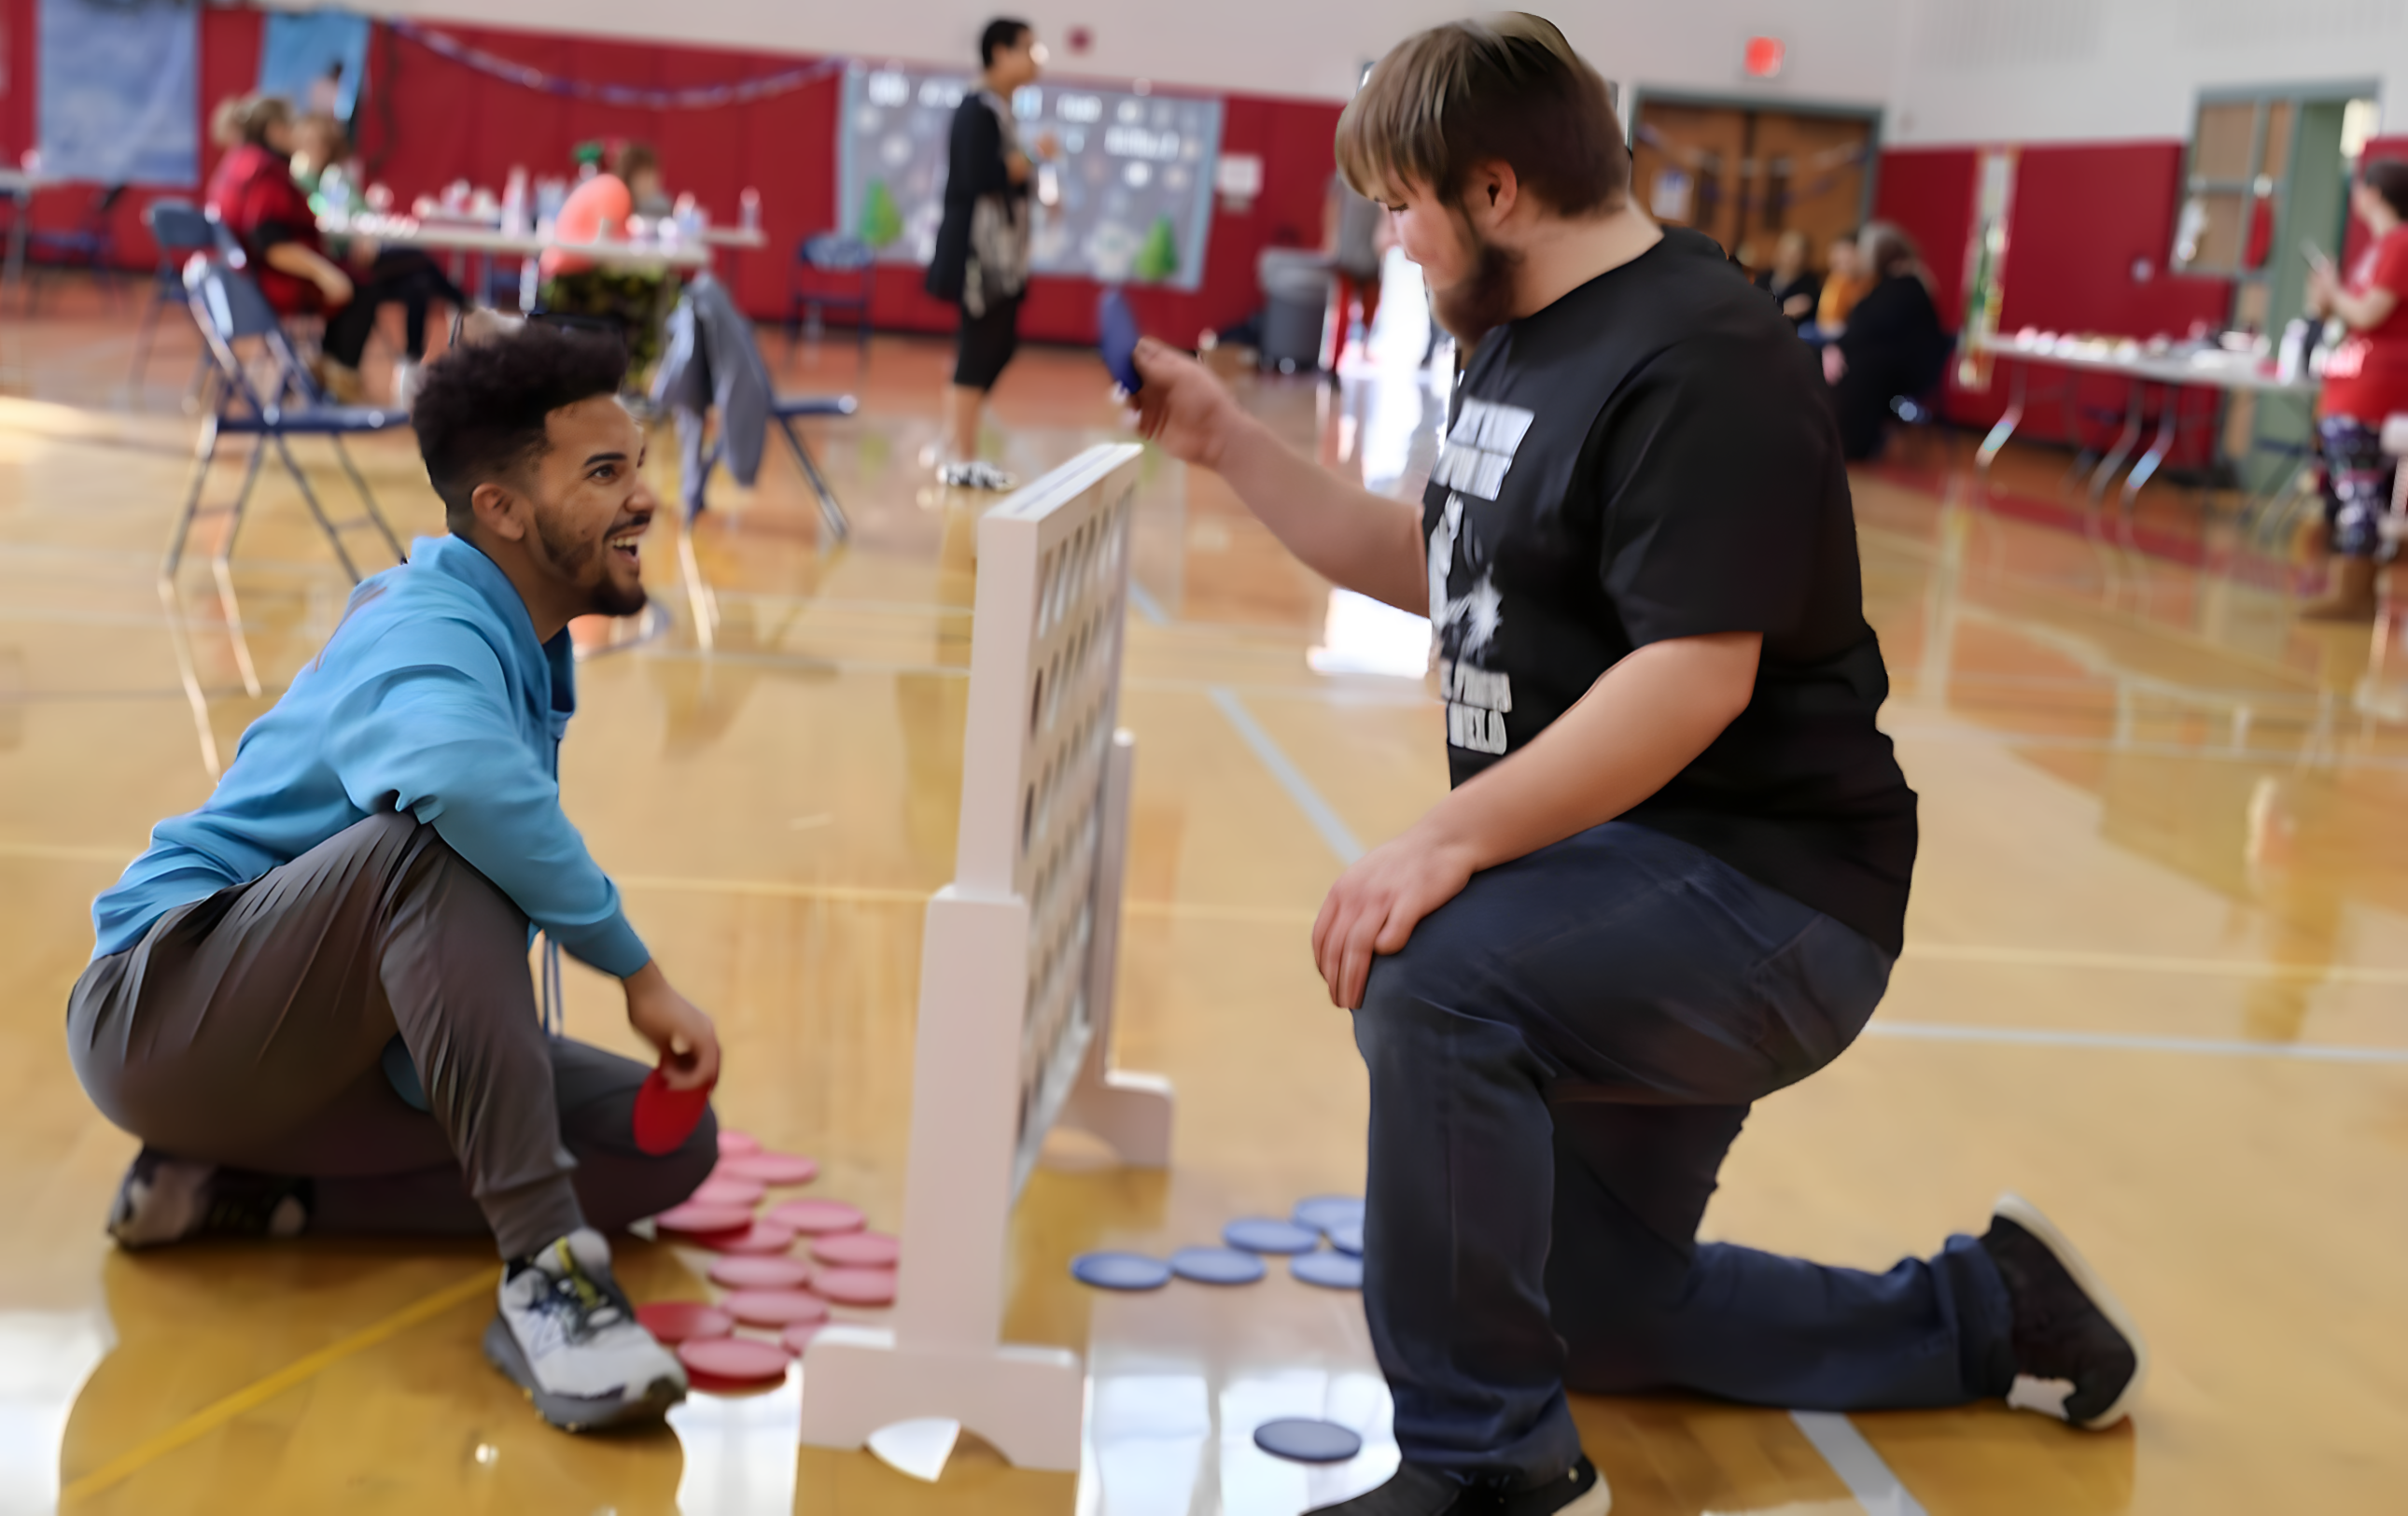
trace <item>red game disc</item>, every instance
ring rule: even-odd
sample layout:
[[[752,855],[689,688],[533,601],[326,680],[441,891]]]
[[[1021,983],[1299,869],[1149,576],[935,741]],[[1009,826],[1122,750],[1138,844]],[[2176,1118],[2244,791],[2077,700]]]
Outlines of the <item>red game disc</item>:
[[[849,1306],[878,1307],[892,1304],[896,1294],[896,1274],[892,1268],[823,1268],[814,1276],[813,1292],[829,1301]]]
[[[713,1250],[723,1253],[755,1255],[783,1254],[790,1249],[796,1236],[791,1228],[773,1221],[756,1220],[747,1229],[696,1239]]]
[[[809,1263],[785,1256],[727,1255],[713,1261],[707,1273],[710,1281],[731,1290],[762,1289],[801,1289],[807,1286],[814,1271]]]
[[[671,1346],[687,1341],[727,1336],[736,1324],[729,1313],[704,1303],[680,1300],[647,1303],[637,1307],[637,1320],[656,1340]]]
[[[660,1156],[674,1152],[687,1140],[707,1111],[712,1086],[707,1084],[691,1090],[674,1090],[667,1086],[665,1070],[655,1067],[639,1087],[635,1097],[632,1117],[633,1136],[638,1148],[648,1155]]]
[[[861,1231],[822,1235],[811,1244],[810,1252],[813,1259],[823,1263],[839,1267],[865,1268],[893,1268],[899,1259],[899,1242],[894,1235],[877,1232]]]
[[[723,1157],[734,1155],[753,1153],[760,1150],[759,1141],[749,1134],[738,1131],[723,1128],[718,1134],[718,1148]]]
[[[798,1199],[779,1203],[767,1213],[767,1219],[789,1227],[800,1234],[813,1236],[861,1230],[865,1218],[859,1208],[839,1201],[818,1199]]]
[[[716,1173],[694,1188],[694,1193],[685,1197],[696,1206],[740,1206],[750,1210],[755,1206],[761,1206],[761,1196],[768,1192],[757,1178],[720,1178]]]
[[[828,1318],[828,1303],[816,1294],[800,1290],[739,1290],[729,1292],[721,1303],[722,1308],[747,1325],[780,1328],[798,1322],[823,1322]]]
[[[656,1227],[662,1231],[690,1235],[740,1232],[750,1228],[753,1221],[752,1207],[740,1206],[711,1206],[689,1202],[661,1213],[654,1219]]]
[[[698,1389],[748,1388],[781,1379],[793,1357],[782,1345],[755,1338],[728,1336],[687,1341],[679,1345],[677,1350]]]
[[[771,1186],[789,1187],[810,1184],[819,1174],[819,1163],[814,1160],[804,1156],[762,1150],[724,1157],[714,1172],[722,1175],[753,1179]]]
[[[798,1358],[802,1356],[811,1339],[816,1336],[826,1322],[796,1322],[786,1327],[781,1335],[781,1343]]]

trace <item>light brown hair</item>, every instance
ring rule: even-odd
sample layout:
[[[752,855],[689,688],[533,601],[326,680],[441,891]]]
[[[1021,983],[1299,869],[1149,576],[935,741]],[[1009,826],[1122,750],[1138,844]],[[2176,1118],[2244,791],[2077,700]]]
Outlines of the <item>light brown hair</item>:
[[[1341,115],[1336,136],[1336,163],[1349,184],[1368,198],[1393,203],[1408,186],[1426,186],[1444,202],[1458,201],[1475,166],[1484,160],[1510,163],[1523,188],[1561,216],[1574,218],[1619,208],[1627,195],[1631,161],[1606,82],[1571,47],[1553,22],[1527,13],[1506,12],[1434,27],[1408,38],[1382,59]]]
[[[1859,235],[1859,246],[1868,273],[1876,281],[1885,280],[1896,274],[1913,272],[1920,258],[1919,251],[1910,237],[1893,224],[1875,222],[1868,224]]]
[[[279,95],[252,94],[230,97],[221,102],[211,115],[211,139],[220,147],[230,148],[245,143],[265,146],[267,132],[277,123],[289,123],[294,118],[290,103]]]

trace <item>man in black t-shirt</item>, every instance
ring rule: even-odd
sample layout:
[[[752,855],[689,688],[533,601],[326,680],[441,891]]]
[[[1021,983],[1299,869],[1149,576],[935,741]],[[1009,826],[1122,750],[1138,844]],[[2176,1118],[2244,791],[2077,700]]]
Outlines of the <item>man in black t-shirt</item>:
[[[1331,1509],[1355,1516],[1601,1513],[1610,1497],[1581,1450],[1564,1392],[1680,1387],[1759,1404],[1839,1410],[1956,1405],[1992,1395],[2095,1427],[2121,1420],[2145,1367],[2137,1329],[2059,1232],[2026,1201],[2003,1197],[1986,1231],[1875,1276],[1695,1239],[1700,1215],[1751,1103],[1828,1064],[1866,1025],[1899,950],[1916,836],[1915,801],[1874,718],[1888,686],[1862,597],[1848,483],[1812,353],[1707,238],[1655,226],[1627,197],[1628,157],[1603,83],[1545,21],[1511,14],[1421,33],[1380,63],[1338,128],[1340,170],[1390,210],[1446,325],[1472,353],[1421,511],[1342,484],[1283,447],[1200,366],[1150,341],[1139,348],[1140,429],[1180,458],[1216,469],[1299,558],[1335,582],[1433,619],[1454,789],[1420,823],[1348,868],[1327,896],[1312,941],[1335,1004],[1352,1009],[1371,1087],[1365,1311],[1392,1394],[1402,1465],[1389,1484]]]

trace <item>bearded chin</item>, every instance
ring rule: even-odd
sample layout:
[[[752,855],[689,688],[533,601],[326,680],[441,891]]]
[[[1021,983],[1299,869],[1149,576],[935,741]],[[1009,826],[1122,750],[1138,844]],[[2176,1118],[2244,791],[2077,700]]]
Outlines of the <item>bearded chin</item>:
[[[1473,267],[1460,282],[1432,293],[1433,309],[1440,323],[1468,353],[1492,329],[1512,318],[1522,254],[1484,239],[1467,226],[1465,232],[1473,251]]]
[[[554,566],[575,576],[588,570],[608,548],[598,541],[575,545],[554,534],[549,522],[539,514],[535,525],[543,551]],[[606,569],[601,577],[591,586],[587,613],[615,617],[637,614],[648,605],[648,594],[640,581],[623,589],[610,579]]]

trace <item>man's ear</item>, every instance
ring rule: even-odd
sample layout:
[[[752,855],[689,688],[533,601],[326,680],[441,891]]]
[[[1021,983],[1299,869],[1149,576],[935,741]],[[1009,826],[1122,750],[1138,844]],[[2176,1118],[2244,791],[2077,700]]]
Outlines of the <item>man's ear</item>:
[[[1484,229],[1492,229],[1511,216],[1519,199],[1518,177],[1511,164],[1500,159],[1484,161],[1473,166],[1467,187],[1465,202],[1475,223]]]
[[[526,529],[518,497],[505,485],[492,481],[476,485],[470,499],[471,511],[479,529],[501,541],[517,541],[523,540]]]

